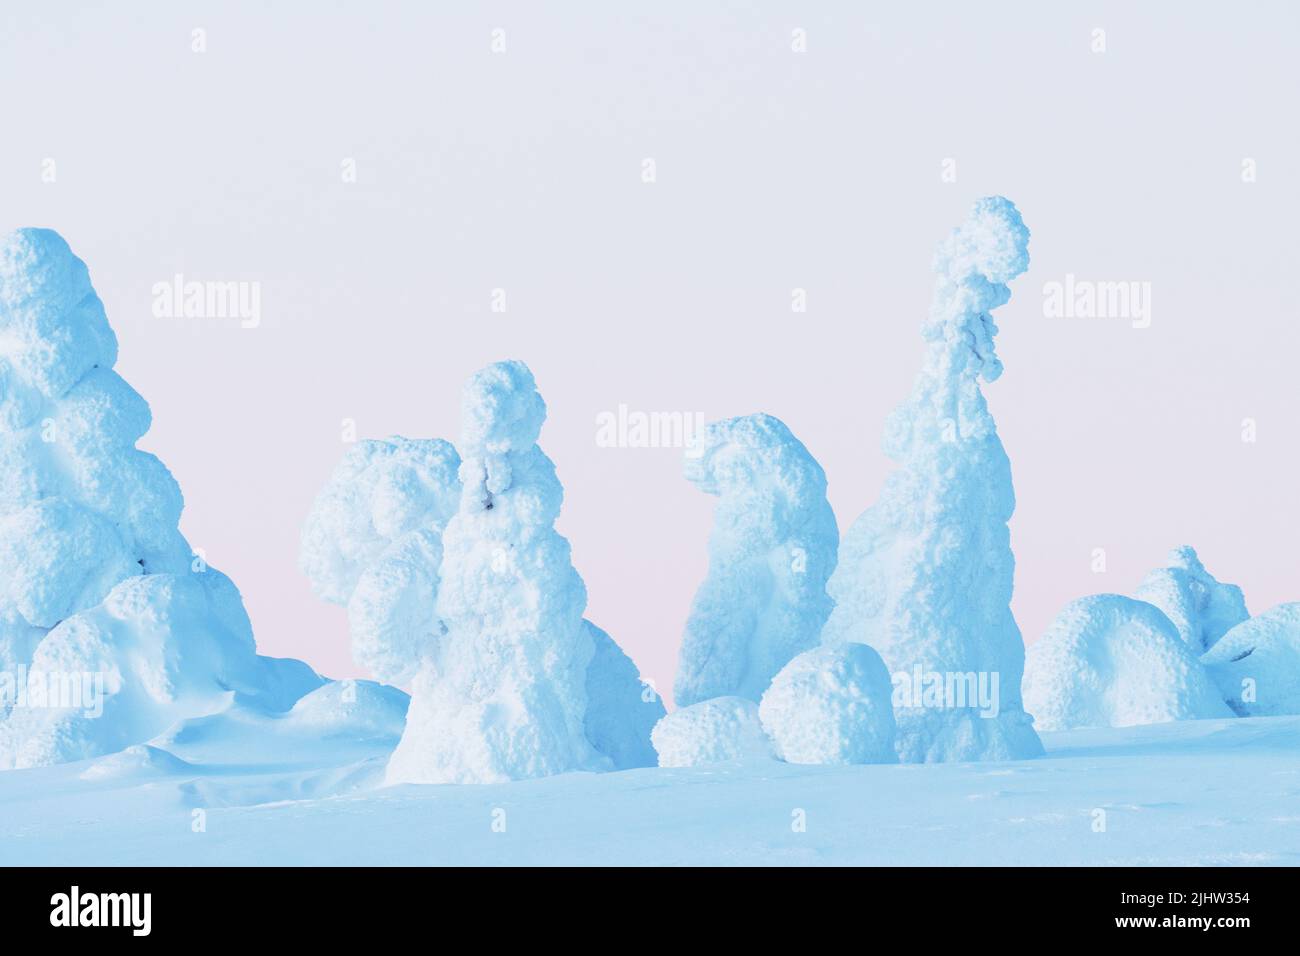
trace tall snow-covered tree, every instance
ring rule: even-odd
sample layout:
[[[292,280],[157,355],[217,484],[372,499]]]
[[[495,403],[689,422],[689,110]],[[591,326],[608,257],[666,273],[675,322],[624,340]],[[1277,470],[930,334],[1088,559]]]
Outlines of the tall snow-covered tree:
[[[0,239],[0,671],[9,676],[0,686],[0,767],[29,766],[93,757],[147,739],[177,719],[210,711],[233,692],[271,707],[286,706],[321,681],[306,665],[256,657],[251,628],[235,585],[196,556],[178,529],[183,500],[176,481],[158,458],[134,447],[151,425],[149,406],[114,370],[118,345],[85,266],[55,232],[24,228]],[[75,684],[73,699],[48,696],[52,678],[65,690]]]
[[[896,697],[897,749],[904,762],[1035,757],[1043,751],[1020,699],[1025,646],[1010,608],[1014,567],[1008,524],[1015,506],[1010,466],[979,384],[997,379],[1003,369],[994,349],[995,325],[990,312],[1010,300],[1009,282],[1028,268],[1028,231],[1012,202],[994,196],[976,201],[969,218],[940,245],[935,260],[936,283],[932,308],[922,330],[927,352],[910,397],[894,412],[887,426],[883,448],[899,466],[887,479],[878,502],[856,521],[841,541],[838,566],[828,585],[835,606],[822,635],[826,643],[859,641],[876,648],[894,675],[920,673],[924,688],[934,688],[933,675],[956,688],[961,674],[998,682],[997,713],[944,692]]]

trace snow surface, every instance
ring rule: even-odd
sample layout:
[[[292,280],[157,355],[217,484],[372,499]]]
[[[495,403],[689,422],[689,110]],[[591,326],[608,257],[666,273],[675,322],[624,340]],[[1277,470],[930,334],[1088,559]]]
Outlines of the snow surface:
[[[1207,571],[1192,546],[1180,546],[1170,552],[1166,566],[1149,572],[1139,586],[1134,596],[1155,606],[1165,613],[1194,654],[1199,655],[1210,649],[1226,632],[1249,617],[1241,588],[1233,584],[1221,583]]]
[[[707,765],[755,755],[769,756],[772,748],[760,721],[758,705],[746,698],[724,695],[674,710],[658,722],[653,729],[651,737],[661,767],[683,767]]]
[[[1300,602],[1281,604],[1232,628],[1202,657],[1226,701],[1235,712],[1244,716],[1268,716],[1300,714]]]
[[[835,565],[839,533],[826,494],[826,477],[819,464],[781,421],[764,413],[710,423],[693,441],[685,456],[685,475],[703,491],[719,498],[709,545],[710,559],[708,577],[695,596],[682,641],[674,687],[674,702],[684,707],[713,697],[737,695],[757,702],[779,669],[797,654],[816,645],[832,606],[825,585]]]
[[[761,722],[773,745],[776,756],[793,764],[830,764],[893,763],[898,760],[895,750],[896,725],[893,710],[891,677],[879,655],[865,644],[849,642],[840,646],[819,647],[796,656],[776,676],[762,698],[759,709]]]
[[[1024,684],[1024,701],[1040,730],[1063,730],[1091,727],[1119,727],[1232,715],[1207,670],[1189,648],[1168,619],[1156,606],[1118,594],[1100,594],[1073,600],[1056,617],[1044,635],[1028,651]]]
[[[884,450],[900,467],[888,476],[877,503],[861,515],[842,539],[837,567],[827,587],[836,604],[823,632],[824,643],[863,642],[878,650],[892,674],[914,672],[998,676],[998,716],[987,718],[971,707],[898,707],[897,751],[908,762],[1033,757],[1042,750],[1020,698],[1025,646],[1010,608],[1014,568],[1008,525],[1015,503],[1009,463],[978,382],[995,380],[1003,370],[994,348],[995,325],[989,312],[1010,300],[1009,282],[1028,268],[1028,231],[1014,205],[1002,197],[979,199],[966,222],[941,244],[935,259],[936,284],[930,316],[922,328],[927,350],[910,398],[893,413],[886,429]]]
[[[189,743],[170,751],[161,745],[87,762],[0,774],[0,863],[16,865],[425,865],[438,864],[847,865],[1300,865],[1300,717],[1241,718],[1043,734],[1047,756],[1031,761],[805,767],[759,758],[700,768],[653,768],[606,774],[569,774],[499,785],[373,787],[385,743],[378,740],[312,746],[307,735],[299,752],[255,718],[196,721]]]

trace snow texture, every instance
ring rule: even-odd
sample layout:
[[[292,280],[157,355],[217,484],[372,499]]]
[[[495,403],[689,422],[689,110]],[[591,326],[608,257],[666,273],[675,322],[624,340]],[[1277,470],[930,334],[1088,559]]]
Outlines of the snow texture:
[[[482,783],[541,776],[577,769],[610,769],[613,761],[594,750],[586,735],[587,671],[595,651],[592,635],[583,622],[586,588],[571,563],[569,543],[554,530],[563,495],[553,464],[537,445],[546,407],[525,364],[513,361],[492,364],[473,375],[462,391],[460,505],[442,535],[443,557],[435,613],[448,632],[434,645],[415,679],[405,733],[388,767],[389,782]]]
[[[755,757],[770,758],[773,750],[761,724],[758,706],[746,698],[734,696],[722,696],[677,709],[659,721],[652,731],[651,738],[661,767],[687,767]]]
[[[290,735],[276,719],[244,722],[224,714],[188,726],[190,740],[82,763],[0,775],[0,843],[6,864],[30,866],[429,865],[896,866],[1294,866],[1300,862],[1294,777],[1300,762],[1300,717],[1232,719],[1044,734],[1047,756],[1033,761],[895,766],[810,766],[759,759],[697,768],[651,768],[616,774],[571,774],[492,786],[373,788],[373,767],[385,756],[380,742],[323,748],[310,737]],[[492,806],[509,811],[508,836],[484,823]],[[207,807],[208,835],[190,836],[192,807]],[[1098,807],[1106,808],[1106,833],[1095,832]],[[792,827],[795,809],[805,810],[807,827]]]
[[[322,680],[303,663],[258,658],[238,590],[194,553],[177,529],[183,500],[177,483],[159,459],[134,447],[152,421],[147,403],[113,370],[118,346],[84,264],[55,232],[25,228],[0,239],[0,568],[0,768],[27,767],[90,757],[141,743],[173,722],[239,697],[258,706],[286,708]]]
[[[1236,585],[1218,582],[1205,568],[1192,546],[1181,546],[1170,552],[1166,567],[1155,569],[1146,576],[1135,593],[1136,597],[1160,608],[1172,622],[1193,653],[1199,655],[1210,649],[1226,632],[1249,617],[1241,588]]]
[[[1060,612],[1045,634],[1028,650],[1024,687],[1025,702],[1040,730],[1052,731],[1094,727],[1120,727],[1185,720],[1232,716],[1207,670],[1185,644],[1166,616],[1152,604],[1119,595],[1099,594],[1074,600]]]
[[[1028,232],[1015,206],[997,196],[977,201],[968,219],[941,244],[935,259],[936,281],[933,306],[923,329],[926,354],[910,398],[894,412],[886,428],[884,449],[900,466],[887,479],[879,500],[854,523],[841,543],[838,566],[827,587],[836,604],[823,633],[824,643],[863,642],[877,649],[892,673],[914,671],[997,676],[999,689],[998,714],[993,719],[970,707],[897,707],[898,754],[906,762],[1027,758],[1043,751],[1019,697],[1025,647],[1010,608],[1014,568],[1008,525],[1015,504],[1009,463],[978,383],[997,379],[1003,369],[993,347],[997,328],[989,312],[1010,300],[1009,282],[1028,268]]]
[[[1271,716],[1300,714],[1300,602],[1281,604],[1232,628],[1202,657],[1228,705],[1240,716]]]
[[[709,574],[695,597],[682,642],[673,695],[678,706],[688,706],[713,697],[735,695],[757,702],[778,670],[795,655],[816,645],[832,605],[825,585],[835,565],[839,531],[826,496],[826,478],[822,468],[782,422],[770,415],[758,414],[710,423],[686,450],[685,477],[718,500],[709,545]]]
[[[383,680],[401,684],[411,680],[444,630],[435,612],[443,530],[458,506],[461,489],[458,474],[461,459],[454,448],[442,439],[412,440],[397,436],[384,440],[364,440],[348,451],[317,498],[301,535],[300,566],[321,598],[347,606],[354,659]]]
[[[896,727],[892,704],[892,685],[890,675],[879,655],[867,645],[849,641],[843,645],[819,647],[795,656],[776,676],[760,702],[759,716],[777,757],[790,763],[807,764],[898,763],[895,747]]]

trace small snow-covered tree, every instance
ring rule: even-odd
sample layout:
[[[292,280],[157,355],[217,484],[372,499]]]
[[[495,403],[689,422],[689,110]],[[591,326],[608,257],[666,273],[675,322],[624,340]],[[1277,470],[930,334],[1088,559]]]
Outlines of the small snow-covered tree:
[[[177,527],[183,503],[179,486],[159,459],[134,447],[152,420],[146,402],[113,370],[118,346],[84,264],[55,232],[23,228],[0,242],[0,677],[0,767],[31,766],[95,756],[147,739],[178,718],[204,713],[228,700],[231,691],[271,707],[285,706],[321,681],[306,665],[256,657],[252,632],[237,589],[225,576],[196,558]],[[72,701],[29,693],[52,679],[77,688]]]
[[[995,325],[990,312],[1010,300],[1009,282],[1028,268],[1028,231],[1012,202],[996,196],[977,201],[968,219],[941,244],[935,259],[936,285],[930,316],[922,326],[926,354],[909,399],[893,413],[886,430],[884,449],[900,466],[887,479],[878,502],[855,522],[841,542],[838,566],[827,587],[836,605],[822,634],[825,643],[862,642],[876,648],[893,674],[914,672],[997,677],[999,698],[995,716],[975,706],[920,706],[915,700],[896,708],[898,754],[905,762],[1036,757],[1043,751],[1019,697],[1025,647],[1010,608],[1014,567],[1008,524],[1015,505],[1009,463],[979,385],[997,379],[1003,370],[994,348]]]
[[[461,488],[458,473],[461,458],[449,443],[439,439],[415,440],[395,436],[386,440],[363,440],[349,450],[316,500],[303,530],[299,564],[320,597],[347,607],[354,659],[382,680],[398,684],[410,682],[444,630],[435,612],[443,530],[458,506]]]
[[[1194,654],[1199,655],[1210,649],[1229,630],[1249,617],[1241,588],[1234,584],[1222,583],[1206,570],[1193,547],[1184,545],[1171,550],[1166,566],[1149,572],[1138,587],[1135,596],[1160,608],[1169,618]]]
[[[826,494],[826,477],[821,467],[783,422],[769,415],[758,414],[710,423],[686,450],[685,476],[705,492],[718,497],[709,547],[709,575],[696,594],[683,637],[673,695],[682,708],[718,696],[740,696],[757,703],[775,675],[794,656],[816,645],[832,605],[825,586],[835,565],[838,531]]]
[[[1052,731],[1089,727],[1118,727],[1182,720],[1232,716],[1205,667],[1182,640],[1166,616],[1153,605],[1120,595],[1100,594],[1074,600],[1059,613],[1044,635],[1028,649],[1025,671],[1024,701],[1040,729]]]

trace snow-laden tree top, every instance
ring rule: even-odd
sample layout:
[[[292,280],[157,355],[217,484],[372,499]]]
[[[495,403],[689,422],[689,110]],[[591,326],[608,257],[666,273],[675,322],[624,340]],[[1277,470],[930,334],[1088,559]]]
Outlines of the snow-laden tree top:
[[[107,321],[103,306],[93,289],[86,266],[59,235],[49,229],[19,229],[0,240],[0,429],[12,430],[32,424],[45,401],[60,398],[94,367],[111,368],[117,359],[117,340]]]
[[[922,334],[928,345],[924,364],[915,382],[910,402],[897,408],[887,423],[883,449],[892,459],[903,460],[912,441],[949,442],[965,437],[980,437],[996,430],[977,382],[996,380],[1004,370],[993,343],[998,330],[990,311],[1010,301],[1009,282],[1028,268],[1028,230],[1013,203],[1000,196],[977,200],[968,219],[939,244],[934,260],[935,288],[928,318],[922,323]]]

